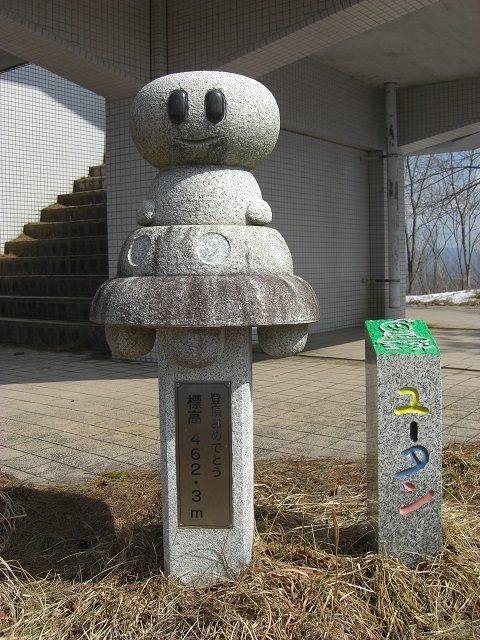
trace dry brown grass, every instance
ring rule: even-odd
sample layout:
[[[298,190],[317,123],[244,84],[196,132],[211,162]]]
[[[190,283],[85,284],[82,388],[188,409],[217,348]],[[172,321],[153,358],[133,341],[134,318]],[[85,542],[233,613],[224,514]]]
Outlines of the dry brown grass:
[[[0,637],[13,639],[88,640],[304,640],[317,639],[408,640],[480,638],[480,445],[450,447],[445,451],[444,544],[442,554],[410,569],[393,559],[378,556],[369,550],[370,533],[366,524],[365,464],[328,459],[259,461],[256,468],[256,532],[253,562],[248,569],[230,579],[204,588],[183,586],[162,574],[162,536],[159,474],[153,471],[132,471],[127,474],[111,474],[83,484],[45,488],[21,483],[4,475],[2,482],[2,530],[6,545],[0,567],[4,577],[0,585]]]

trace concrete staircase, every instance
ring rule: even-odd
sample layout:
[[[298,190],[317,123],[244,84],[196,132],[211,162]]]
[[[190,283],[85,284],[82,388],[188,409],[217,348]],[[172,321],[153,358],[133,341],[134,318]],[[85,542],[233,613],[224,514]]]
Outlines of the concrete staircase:
[[[107,350],[103,327],[91,324],[88,319],[91,300],[97,289],[108,277],[107,218],[105,165],[90,168],[88,177],[75,180],[73,193],[58,196],[57,203],[42,210],[39,222],[25,224],[23,233],[16,239],[5,243],[5,254],[0,255],[0,341],[66,349]]]

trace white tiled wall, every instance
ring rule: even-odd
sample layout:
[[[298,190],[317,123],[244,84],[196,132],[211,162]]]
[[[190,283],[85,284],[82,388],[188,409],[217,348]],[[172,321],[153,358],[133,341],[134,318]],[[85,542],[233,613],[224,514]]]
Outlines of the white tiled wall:
[[[151,53],[150,80],[167,73],[167,64],[168,60],[167,49],[168,36],[167,31],[167,8],[168,0],[152,0],[150,5],[151,9],[151,29],[150,33],[151,41]]]
[[[107,119],[107,146],[106,151],[108,191],[107,189],[108,205],[109,268],[111,278],[116,274],[117,260],[120,249],[128,234],[138,227],[136,220],[138,210],[147,193],[150,184],[156,174],[156,170],[147,163],[136,150],[129,134],[129,114],[131,99],[107,101],[106,107]]]
[[[0,15],[3,27],[2,47],[19,56],[48,66],[47,59],[57,68],[53,70],[60,74],[59,68],[63,66],[66,76],[73,71],[76,63],[79,69],[83,66],[98,66],[98,76],[104,70],[114,75],[136,79],[144,83],[150,80],[150,0],[85,0],[81,2],[70,0],[51,0],[39,2],[35,0],[3,0]]]
[[[128,235],[139,226],[136,221],[137,212],[146,196],[149,187],[157,171],[143,159],[135,148],[129,133],[129,117],[131,98],[122,100],[107,101],[106,105],[107,119],[107,147],[106,151],[108,188],[107,192],[109,267],[110,278],[117,276],[117,261],[120,250]],[[156,353],[155,348],[151,353],[139,360],[156,361]]]
[[[103,163],[105,138],[105,106],[102,98],[35,65],[26,65],[0,74],[0,124],[2,141],[0,147],[0,174],[2,178],[2,188],[0,192],[0,251],[3,251],[4,242],[17,236],[26,222],[39,220],[40,209],[54,202],[59,193],[72,192],[73,180],[87,174],[89,166]]]
[[[263,76],[259,80],[267,86],[275,96],[279,106],[281,117],[281,125],[283,129],[300,133],[360,149],[382,149],[384,145],[384,95],[382,90],[354,80],[337,71],[322,65],[311,58],[306,58]]]
[[[359,324],[363,319],[399,314],[388,309],[388,285],[367,281],[388,279],[387,226],[386,217],[384,145],[384,92],[366,85],[325,67],[311,59],[305,59],[259,78],[274,94],[280,107],[282,130],[279,142],[272,156],[255,171],[266,200],[272,205],[273,225],[282,232],[292,252],[296,273],[310,282],[317,293],[322,310],[322,320],[311,327],[311,331],[322,331]]]
[[[417,153],[427,146],[432,146],[446,141],[456,137],[460,137],[480,131],[480,78],[467,79],[403,89],[398,90],[399,143],[405,153]]]
[[[106,106],[107,116],[107,143],[106,148],[108,191],[109,269],[111,277],[116,275],[118,254],[128,234],[138,226],[136,220],[137,212],[146,196],[150,184],[157,171],[145,161],[136,150],[129,133],[129,116],[132,97],[118,100],[107,100]],[[166,26],[167,0],[154,0],[151,4],[151,62],[150,69],[151,79],[165,74],[167,70],[167,31]]]
[[[254,172],[261,186],[263,195],[272,207],[273,217],[272,225],[282,233],[292,253],[295,274],[307,280],[317,293],[322,315],[320,322],[311,326],[311,332],[324,331],[360,324],[367,312],[369,289],[362,282],[362,277],[368,277],[370,271],[369,258],[369,214],[368,167],[359,161],[359,151],[299,134],[282,131],[277,147],[267,161]]]

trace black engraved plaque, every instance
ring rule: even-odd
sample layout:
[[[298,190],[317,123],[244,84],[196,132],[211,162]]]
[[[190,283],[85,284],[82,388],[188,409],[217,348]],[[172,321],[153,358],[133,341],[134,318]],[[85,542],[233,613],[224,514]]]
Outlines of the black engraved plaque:
[[[231,384],[227,382],[212,382],[202,383],[176,382],[176,398],[175,396],[178,512],[178,527],[213,528],[230,528],[232,523],[231,436]]]

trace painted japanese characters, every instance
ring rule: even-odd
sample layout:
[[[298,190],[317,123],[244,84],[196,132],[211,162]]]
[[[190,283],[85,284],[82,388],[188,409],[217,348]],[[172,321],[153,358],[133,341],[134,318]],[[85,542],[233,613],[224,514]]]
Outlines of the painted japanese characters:
[[[366,321],[367,424],[367,463],[369,475],[368,492],[370,515],[376,530],[379,550],[398,556],[407,564],[412,564],[424,557],[438,552],[441,545],[441,412],[440,355],[436,344],[424,323],[417,320]]]
[[[197,527],[228,528],[232,527],[231,478],[231,456],[230,395],[231,387],[228,383],[206,384],[176,383],[176,410],[177,466],[179,494],[178,512],[179,516],[179,527]]]

